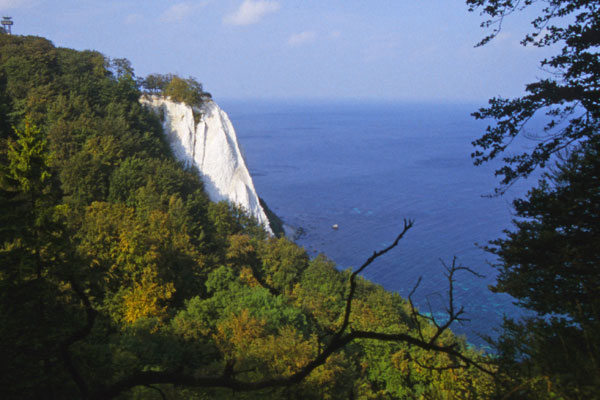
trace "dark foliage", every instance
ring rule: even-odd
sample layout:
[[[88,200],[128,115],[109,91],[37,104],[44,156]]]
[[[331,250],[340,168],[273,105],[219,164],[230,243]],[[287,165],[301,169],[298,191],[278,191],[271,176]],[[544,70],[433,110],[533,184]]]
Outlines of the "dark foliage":
[[[537,167],[546,167],[546,172],[536,188],[513,204],[516,215],[514,231],[506,231],[506,237],[491,242],[488,250],[498,257],[498,281],[491,290],[512,294],[521,306],[536,313],[522,321],[505,320],[502,335],[494,344],[498,351],[499,380],[498,391],[503,398],[547,398],[586,399],[599,398],[600,388],[600,341],[597,334],[600,330],[600,211],[598,207],[600,190],[600,141],[598,134],[600,115],[600,2],[556,0],[546,1],[527,0],[523,1],[467,0],[472,10],[478,9],[492,18],[482,25],[495,28],[480,44],[485,44],[499,32],[504,18],[514,12],[539,6],[539,16],[532,21],[534,32],[523,39],[523,44],[541,47],[554,45],[561,46],[559,53],[542,62],[542,67],[551,73],[551,77],[526,85],[526,95],[512,100],[496,98],[490,100],[490,106],[474,114],[476,118],[491,118],[496,121],[479,140],[475,141],[475,163],[480,164],[503,154],[504,166],[495,173],[503,177],[500,194],[517,179],[528,175]],[[506,155],[514,138],[523,133],[528,122],[540,114],[545,115],[547,122],[544,129],[532,138],[538,142],[531,152],[515,155]]]
[[[477,165],[502,155],[506,164],[495,173],[502,177],[502,185],[508,185],[520,177],[528,176],[537,166],[545,167],[556,152],[569,149],[588,140],[597,134],[600,122],[600,56],[598,50],[600,43],[600,2],[596,0],[579,1],[561,0],[544,1],[526,0],[503,1],[493,0],[466,0],[472,10],[479,10],[491,18],[482,25],[496,29],[479,44],[485,44],[499,32],[504,18],[514,12],[537,6],[541,8],[539,16],[532,21],[533,32],[522,40],[522,44],[540,47],[555,45],[563,47],[558,54],[542,61],[541,67],[551,73],[550,77],[526,85],[526,95],[515,99],[492,98],[489,106],[474,114],[477,119],[495,118],[496,124],[489,127],[485,135],[473,143],[477,150],[472,154]],[[503,154],[517,135],[522,135],[526,125],[533,117],[545,114],[548,121],[543,132],[538,132],[534,139],[538,142],[532,152],[513,155]]]

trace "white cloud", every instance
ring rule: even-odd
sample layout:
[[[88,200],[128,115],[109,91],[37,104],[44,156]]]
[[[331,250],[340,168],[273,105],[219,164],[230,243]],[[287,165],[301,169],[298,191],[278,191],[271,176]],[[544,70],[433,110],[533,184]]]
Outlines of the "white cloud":
[[[316,33],[313,31],[305,31],[303,32],[291,35],[287,41],[288,45],[292,46],[296,46],[309,43],[314,42],[316,38]]]
[[[259,0],[244,0],[238,9],[232,14],[228,15],[223,18],[224,23],[232,25],[248,25],[257,23],[267,14],[275,12],[280,9],[280,5],[277,1]]]
[[[161,16],[161,20],[168,22],[175,22],[180,21],[188,17],[204,7],[208,4],[208,1],[198,1],[196,2],[184,2],[175,4],[166,10]]]

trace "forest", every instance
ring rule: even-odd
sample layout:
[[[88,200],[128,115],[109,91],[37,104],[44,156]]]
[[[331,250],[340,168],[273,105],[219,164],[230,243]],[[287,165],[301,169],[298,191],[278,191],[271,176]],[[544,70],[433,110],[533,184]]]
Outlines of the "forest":
[[[467,349],[466,342],[416,316],[408,301],[360,278],[354,278],[352,313],[345,313],[349,288],[350,271],[339,271],[323,256],[310,260],[305,251],[284,237],[269,237],[255,221],[226,203],[209,203],[196,170],[186,170],[174,160],[157,117],[138,103],[142,87],[131,72],[122,72],[123,60],[112,61],[97,52],[57,48],[44,38],[0,35],[2,135],[2,206],[1,337],[2,377],[3,398],[231,398],[233,389],[237,398],[400,398],[404,397],[471,398],[491,388],[491,376],[454,356],[462,353],[468,360],[481,358],[477,351]],[[391,335],[389,340],[362,339],[357,332]],[[420,347],[394,337],[414,338]]]
[[[469,269],[454,262],[447,264],[447,320],[441,321],[419,311],[412,302],[361,278],[359,273],[400,244],[413,226],[407,219],[393,244],[357,261],[358,269],[341,271],[324,254],[311,259],[304,250],[283,236],[271,237],[251,218],[231,204],[209,202],[197,172],[176,162],[163,135],[159,118],[140,104],[139,97],[146,91],[196,105],[211,98],[198,81],[165,74],[137,77],[127,59],[111,59],[99,53],[56,47],[45,37],[0,35],[0,360],[0,397],[4,399],[280,399],[538,399],[594,399],[600,392],[600,325],[599,160],[598,156],[600,7],[597,1],[551,1],[534,22],[535,33],[523,40],[538,45],[565,44],[559,55],[543,62],[545,67],[556,70],[555,78],[532,83],[523,97],[514,99],[495,98],[474,117],[495,121],[475,144],[475,164],[503,156],[505,163],[497,174],[503,178],[499,192],[537,168],[546,171],[536,187],[514,203],[515,225],[501,238],[491,242],[486,249],[498,257],[498,280],[492,290],[511,294],[533,316],[521,321],[506,319],[499,338],[489,339],[494,351],[484,354],[450,331],[451,324],[464,320],[462,308],[453,301],[453,282],[469,278]],[[530,153],[508,156],[503,151],[536,111],[550,116],[545,137]],[[467,5],[490,16],[488,27],[533,2],[467,0]],[[552,25],[565,16],[572,17],[566,25]],[[492,41],[498,29],[481,42]]]

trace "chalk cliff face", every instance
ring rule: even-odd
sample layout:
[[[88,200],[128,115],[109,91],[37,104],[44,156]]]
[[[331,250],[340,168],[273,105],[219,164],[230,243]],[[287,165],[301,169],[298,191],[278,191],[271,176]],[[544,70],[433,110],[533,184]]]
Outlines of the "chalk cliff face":
[[[200,108],[192,107],[182,103],[177,103],[160,96],[144,96],[140,101],[159,115],[163,124],[163,130],[168,139],[175,156],[187,165],[197,167],[202,176],[206,191],[210,199],[215,202],[225,200],[241,207],[254,217],[272,234],[267,217],[260,203],[250,175],[239,147],[235,131],[226,113],[213,101],[207,101]]]

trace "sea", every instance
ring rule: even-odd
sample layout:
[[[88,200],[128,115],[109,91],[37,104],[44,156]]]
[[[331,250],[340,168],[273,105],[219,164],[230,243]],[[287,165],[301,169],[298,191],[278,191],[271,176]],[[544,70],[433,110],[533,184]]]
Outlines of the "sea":
[[[480,277],[462,270],[455,275],[454,302],[457,308],[464,307],[466,321],[451,325],[454,332],[465,336],[470,343],[486,349],[485,336],[497,337],[504,315],[516,319],[524,314],[509,295],[492,293],[488,287],[496,280],[495,257],[481,248],[489,241],[504,236],[503,230],[512,228],[512,199],[524,195],[535,180],[519,181],[502,196],[492,196],[500,181],[493,174],[501,163],[495,162],[479,166],[473,166],[471,142],[484,134],[487,123],[475,120],[470,114],[486,104],[450,104],[364,101],[304,101],[228,100],[219,103],[230,117],[258,193],[284,222],[300,234],[294,239],[313,257],[322,253],[343,269],[359,267],[373,252],[389,246],[401,231],[406,218],[415,223],[397,247],[374,262],[362,274],[365,278],[407,298],[420,279],[413,298],[420,310],[444,322],[448,300],[448,281],[445,268],[455,262],[476,272]],[[514,151],[532,145],[522,141]]]

